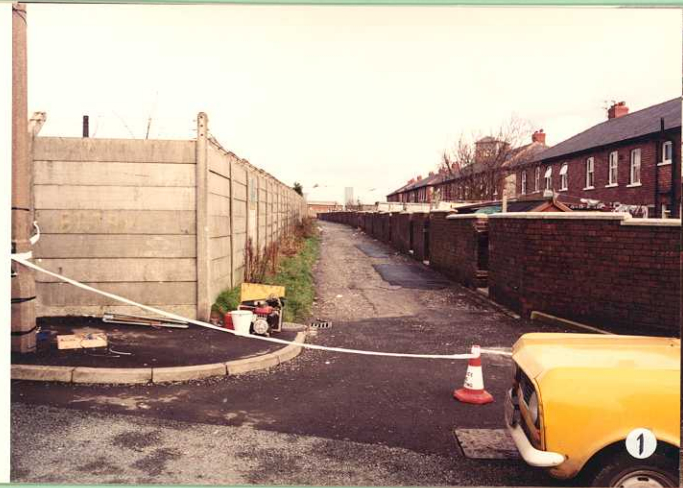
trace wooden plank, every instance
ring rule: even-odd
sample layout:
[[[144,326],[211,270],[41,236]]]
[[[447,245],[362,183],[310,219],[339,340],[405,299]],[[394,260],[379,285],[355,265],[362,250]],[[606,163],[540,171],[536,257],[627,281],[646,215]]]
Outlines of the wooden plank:
[[[35,247],[34,256],[41,258],[176,258],[196,257],[196,245],[194,235],[145,235],[71,234],[43,234]]]
[[[187,187],[195,185],[195,164],[139,163],[97,162],[47,161],[34,161],[34,184],[85,185],[114,186],[144,186]]]
[[[131,282],[152,281],[156,282],[165,281],[189,281],[194,282],[196,278],[195,258],[175,258],[171,259],[157,258],[121,258],[113,259],[93,258],[91,259],[41,259],[37,263],[48,270],[81,282]],[[61,280],[36,271],[35,276],[37,282],[56,282]]]
[[[135,210],[46,210],[36,210],[35,217],[43,233],[52,234],[86,233],[101,234],[180,234],[193,235],[195,231],[195,211],[157,211]]]
[[[213,173],[209,173],[209,177],[208,184],[209,192],[214,194],[219,195],[226,197],[230,197],[230,179]]]
[[[43,306],[38,303],[36,305],[36,313],[38,317],[69,316],[89,316],[100,317],[105,313],[109,313],[144,316],[154,316],[154,315],[138,307],[125,305],[117,306],[112,305],[94,306],[67,306],[61,307],[47,306]],[[196,319],[196,305],[160,305],[155,308],[179,315],[186,318]]]
[[[209,215],[214,216],[230,216],[230,198],[213,194],[208,194],[208,209]]]
[[[132,299],[143,304],[153,306],[167,304],[179,304],[194,305],[196,301],[196,282],[120,282],[116,283],[96,282],[89,282],[85,284],[102,291],[115,294],[123,297]],[[36,285],[36,293],[39,301],[42,305],[56,307],[60,306],[93,305],[117,305],[122,303],[108,297],[61,282],[55,283],[38,283]]]
[[[230,237],[211,238],[209,241],[209,253],[208,258],[211,260],[223,257],[230,256]]]
[[[188,187],[126,187],[59,185],[34,185],[35,207],[39,209],[77,209],[81,210],[90,209],[115,210],[195,210],[195,189]]]
[[[102,333],[91,333],[87,334],[81,334],[59,335],[57,337],[57,348],[60,350],[70,349],[89,348],[106,347],[108,343],[106,334]]]
[[[242,283],[240,289],[240,302],[248,301],[261,300],[271,298],[279,298],[285,296],[285,287],[274,285],[267,285],[255,283]]]
[[[209,235],[211,238],[220,237],[230,236],[230,216],[223,216],[209,215]]]
[[[195,141],[148,140],[81,138],[36,137],[34,144],[34,160],[79,161],[93,161],[130,162],[195,163]]]

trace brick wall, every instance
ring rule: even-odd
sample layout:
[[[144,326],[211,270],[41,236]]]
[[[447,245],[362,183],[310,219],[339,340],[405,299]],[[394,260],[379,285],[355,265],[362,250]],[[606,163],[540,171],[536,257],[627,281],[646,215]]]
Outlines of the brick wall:
[[[380,230],[379,234],[378,239],[388,244],[391,244],[392,228],[392,213],[380,213]]]
[[[456,281],[468,287],[479,287],[486,286],[487,269],[482,269],[483,260],[481,254],[487,254],[487,249],[480,248],[486,245],[486,240],[482,240],[482,234],[488,234],[488,219],[486,215],[475,214],[458,216],[435,212],[432,216],[430,243],[431,252],[430,265]]]
[[[412,228],[413,230],[412,234],[413,250],[413,257],[419,261],[423,261],[425,259],[424,234],[425,223],[429,221],[430,217],[430,214],[425,212],[420,212],[414,213],[411,216],[413,224]]]
[[[412,214],[406,212],[392,213],[392,245],[399,251],[408,255],[410,248],[410,234],[411,230],[410,226],[412,217]]]
[[[680,335],[680,244],[681,232],[680,221],[636,220],[624,214],[547,214],[496,214],[489,217],[489,292],[492,299],[526,316],[532,311],[540,311],[597,326],[623,327],[628,330],[664,329],[675,335]]]

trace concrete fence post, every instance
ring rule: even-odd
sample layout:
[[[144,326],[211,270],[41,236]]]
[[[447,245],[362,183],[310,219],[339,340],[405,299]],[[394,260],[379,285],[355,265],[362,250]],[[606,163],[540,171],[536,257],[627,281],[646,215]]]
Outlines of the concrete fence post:
[[[196,263],[197,285],[197,320],[209,321],[211,305],[210,300],[210,278],[209,241],[208,210],[208,171],[207,149],[208,117],[202,112],[197,115],[196,164]]]
[[[236,286],[235,267],[235,258],[236,254],[235,247],[235,205],[234,191],[235,187],[234,182],[234,162],[232,158],[229,161],[229,185],[230,189],[229,207],[230,244],[230,286],[232,287]]]
[[[29,139],[27,113],[27,32],[25,4],[12,4],[12,191],[11,200],[12,230],[11,245],[13,253],[26,253],[31,251],[30,235],[32,228],[32,161],[29,156]],[[11,351],[23,353],[34,352],[36,348],[36,321],[35,302],[36,294],[34,277],[30,269],[12,262],[11,295]]]

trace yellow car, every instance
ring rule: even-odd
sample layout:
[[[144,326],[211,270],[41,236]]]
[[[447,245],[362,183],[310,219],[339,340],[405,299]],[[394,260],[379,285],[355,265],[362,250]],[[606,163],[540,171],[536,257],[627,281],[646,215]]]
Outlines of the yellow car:
[[[505,412],[507,427],[522,457],[529,465],[546,468],[553,477],[567,480],[581,474],[594,486],[647,487],[679,486],[680,412],[680,339],[633,336],[533,333],[522,336],[512,348],[515,367],[513,386],[506,397]]]

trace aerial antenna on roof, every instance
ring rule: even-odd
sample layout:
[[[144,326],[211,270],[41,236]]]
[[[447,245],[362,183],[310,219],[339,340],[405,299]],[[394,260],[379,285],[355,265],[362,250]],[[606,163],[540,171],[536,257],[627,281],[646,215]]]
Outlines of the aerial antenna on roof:
[[[154,112],[156,108],[158,97],[158,91],[156,91],[155,96],[154,102],[151,109],[149,114],[145,139],[148,139],[149,137],[150,130],[152,121],[152,117]]]

